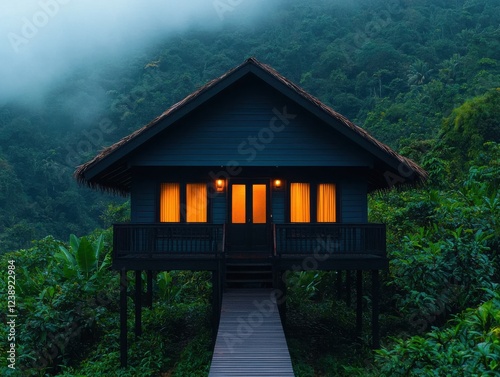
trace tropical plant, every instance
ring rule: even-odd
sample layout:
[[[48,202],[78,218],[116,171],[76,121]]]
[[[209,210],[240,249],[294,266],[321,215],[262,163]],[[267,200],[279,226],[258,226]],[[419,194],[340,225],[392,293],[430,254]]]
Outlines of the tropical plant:
[[[318,292],[318,287],[324,274],[323,272],[313,271],[303,271],[299,272],[291,272],[287,274],[288,296],[287,300],[291,302],[303,303],[307,300],[312,300]]]
[[[183,285],[175,283],[172,273],[164,271],[157,274],[157,279],[159,296],[163,302],[170,303],[176,302],[180,299],[183,289]]]
[[[82,276],[89,280],[95,279],[101,271],[107,268],[110,264],[110,254],[107,254],[101,263],[101,256],[104,246],[104,236],[102,233],[93,244],[86,236],[79,238],[73,234],[70,237],[69,248],[59,245],[59,252],[55,253],[54,257],[59,261],[62,274],[65,278],[72,278],[76,276]]]
[[[427,64],[421,60],[417,59],[411,66],[408,75],[407,74],[408,80],[408,84],[411,86],[416,86],[421,85],[429,81],[431,75],[433,71],[432,69],[429,69]]]

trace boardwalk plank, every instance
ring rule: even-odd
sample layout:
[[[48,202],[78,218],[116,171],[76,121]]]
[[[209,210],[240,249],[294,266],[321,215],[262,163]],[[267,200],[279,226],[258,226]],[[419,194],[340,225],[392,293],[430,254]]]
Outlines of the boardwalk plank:
[[[209,377],[243,376],[248,377],[294,377],[290,356],[276,302],[270,289],[236,289],[224,293],[222,304],[219,328],[210,370]]]

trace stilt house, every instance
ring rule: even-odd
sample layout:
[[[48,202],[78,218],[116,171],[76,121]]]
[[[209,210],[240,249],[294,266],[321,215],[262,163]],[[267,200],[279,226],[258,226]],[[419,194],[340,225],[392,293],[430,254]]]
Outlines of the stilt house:
[[[413,185],[426,180],[426,172],[411,160],[400,155],[287,79],[269,66],[252,58],[204,86],[167,110],[150,123],[104,150],[92,160],[78,168],[75,174],[78,181],[91,187],[131,196],[131,222],[114,226],[113,268],[120,271],[122,276],[121,297],[122,364],[126,363],[126,271],[136,270],[136,332],[140,333],[141,271],[148,273],[148,293],[151,294],[152,271],[171,270],[204,270],[213,272],[214,314],[217,323],[222,296],[227,287],[264,286],[287,292],[282,274],[286,271],[318,270],[357,271],[358,303],[357,325],[361,327],[361,296],[359,292],[363,271],[371,271],[373,281],[373,344],[378,345],[377,304],[378,272],[388,268],[385,225],[368,223],[367,196],[371,191],[389,189],[396,185]]]

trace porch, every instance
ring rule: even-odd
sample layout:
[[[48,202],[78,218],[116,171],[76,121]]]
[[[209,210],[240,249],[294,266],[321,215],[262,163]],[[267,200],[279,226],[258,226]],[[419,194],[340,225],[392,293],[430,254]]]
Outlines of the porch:
[[[156,223],[152,224],[118,224],[114,226],[113,268],[131,270],[170,270],[174,269],[193,270],[218,270],[228,261],[266,262],[272,264],[276,270],[377,270],[389,268],[386,253],[386,229],[384,224],[356,224],[337,223],[299,224],[295,223],[279,224],[268,224],[266,232],[266,247],[256,250],[242,249],[231,244],[231,237],[225,224],[177,224]]]

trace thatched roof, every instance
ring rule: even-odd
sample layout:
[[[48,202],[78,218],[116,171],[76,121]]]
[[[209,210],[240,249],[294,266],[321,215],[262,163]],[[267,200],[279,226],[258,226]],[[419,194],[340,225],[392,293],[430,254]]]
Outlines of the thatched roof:
[[[128,193],[130,189],[130,170],[126,162],[126,155],[165,128],[165,121],[171,119],[172,123],[224,88],[226,81],[236,81],[250,71],[265,80],[272,80],[273,87],[279,86],[294,95],[294,100],[299,99],[302,105],[331,120],[340,125],[337,129],[355,141],[363,147],[375,152],[380,159],[392,169],[397,181],[398,170],[404,177],[404,184],[411,185],[425,181],[428,173],[411,160],[397,153],[388,146],[377,140],[364,130],[283,76],[273,68],[260,62],[254,58],[249,58],[245,62],[206,84],[182,100],[172,106],[148,124],[101,151],[96,157],[77,168],[74,174],[79,183],[87,185],[91,187],[122,194]],[[378,170],[372,180],[379,182],[372,188],[381,189],[392,187],[391,179],[384,175],[388,171]]]

